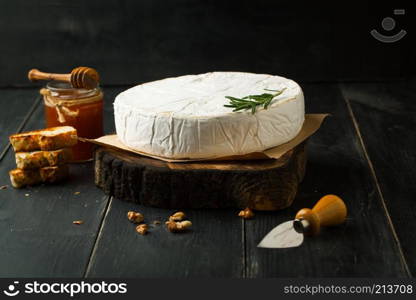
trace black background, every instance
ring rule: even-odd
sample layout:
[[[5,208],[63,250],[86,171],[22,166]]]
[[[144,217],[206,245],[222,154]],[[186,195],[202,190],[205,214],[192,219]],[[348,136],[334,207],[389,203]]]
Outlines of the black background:
[[[138,1],[60,0],[40,0],[36,1],[18,0],[10,1],[0,0],[0,87],[33,85],[26,78],[27,70],[35,67],[49,72],[69,72],[74,67],[80,65],[95,67],[102,74],[102,85],[129,85],[166,77],[220,70],[228,70],[278,74],[303,82],[364,81],[380,81],[407,79],[414,75],[415,64],[414,53],[414,16],[408,2],[395,1],[386,3],[371,1],[295,1],[249,0],[236,1],[216,0],[143,0]],[[401,41],[391,44],[384,44],[374,39],[369,32],[374,28],[385,34],[393,34],[404,28],[408,33]],[[389,33],[381,28],[382,19],[389,16],[396,20],[396,28]],[[406,16],[393,16],[394,8],[406,8]]]

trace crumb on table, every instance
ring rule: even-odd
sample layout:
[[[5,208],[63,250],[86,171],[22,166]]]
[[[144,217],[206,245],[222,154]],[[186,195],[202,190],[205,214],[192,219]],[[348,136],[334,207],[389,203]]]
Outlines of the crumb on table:
[[[245,209],[240,211],[238,215],[240,217],[246,219],[250,219],[254,217],[254,212],[248,207],[246,208]]]
[[[148,230],[148,225],[146,224],[141,224],[136,227],[136,232],[142,235],[143,235],[147,234]]]

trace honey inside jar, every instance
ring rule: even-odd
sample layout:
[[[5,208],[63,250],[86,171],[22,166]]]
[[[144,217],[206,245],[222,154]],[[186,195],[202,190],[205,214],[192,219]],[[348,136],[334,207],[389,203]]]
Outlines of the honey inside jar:
[[[45,88],[41,90],[44,100],[45,115],[46,127],[65,126],[71,126],[77,129],[78,136],[85,138],[97,138],[103,135],[103,94],[99,87],[92,89],[81,89],[73,88],[70,84],[62,82],[57,82],[51,81]],[[93,154],[94,148],[93,144],[79,141],[73,148],[73,161],[81,162],[91,159]]]

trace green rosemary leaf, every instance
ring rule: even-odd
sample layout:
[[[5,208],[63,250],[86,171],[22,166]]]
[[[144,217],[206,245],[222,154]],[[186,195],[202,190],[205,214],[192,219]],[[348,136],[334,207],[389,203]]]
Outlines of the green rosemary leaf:
[[[242,99],[237,98],[229,96],[224,97],[228,99],[231,101],[241,101]]]
[[[271,94],[263,94],[261,95],[252,95],[248,97],[248,99],[257,101],[259,102],[263,102],[269,100],[267,99],[271,99],[275,96]]]
[[[223,106],[233,108],[233,112],[250,109],[253,115],[256,112],[257,106],[261,106],[265,109],[268,109],[273,99],[277,96],[281,95],[286,88],[281,89],[283,90],[276,90],[264,89],[267,91],[271,91],[276,92],[273,94],[265,93],[258,95],[249,95],[242,98],[238,98],[230,96],[225,96],[226,99],[230,100],[230,103]]]
[[[232,111],[234,112],[239,111],[244,109],[248,109],[248,107],[240,107],[236,108]]]
[[[256,110],[256,104],[254,103],[253,102],[251,106],[252,106],[251,110],[252,108],[252,114],[255,114]]]

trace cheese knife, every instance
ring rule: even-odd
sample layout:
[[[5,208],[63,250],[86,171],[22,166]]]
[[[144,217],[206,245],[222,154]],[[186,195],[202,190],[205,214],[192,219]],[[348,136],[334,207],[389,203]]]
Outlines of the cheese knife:
[[[326,195],[319,200],[312,209],[306,208],[301,209],[296,215],[294,220],[287,221],[279,225],[270,231],[257,246],[261,248],[287,248],[296,247],[302,244],[305,235],[312,236],[318,235],[322,226],[333,226],[341,224],[345,221],[347,213],[347,209],[343,200],[339,197],[335,195]]]

